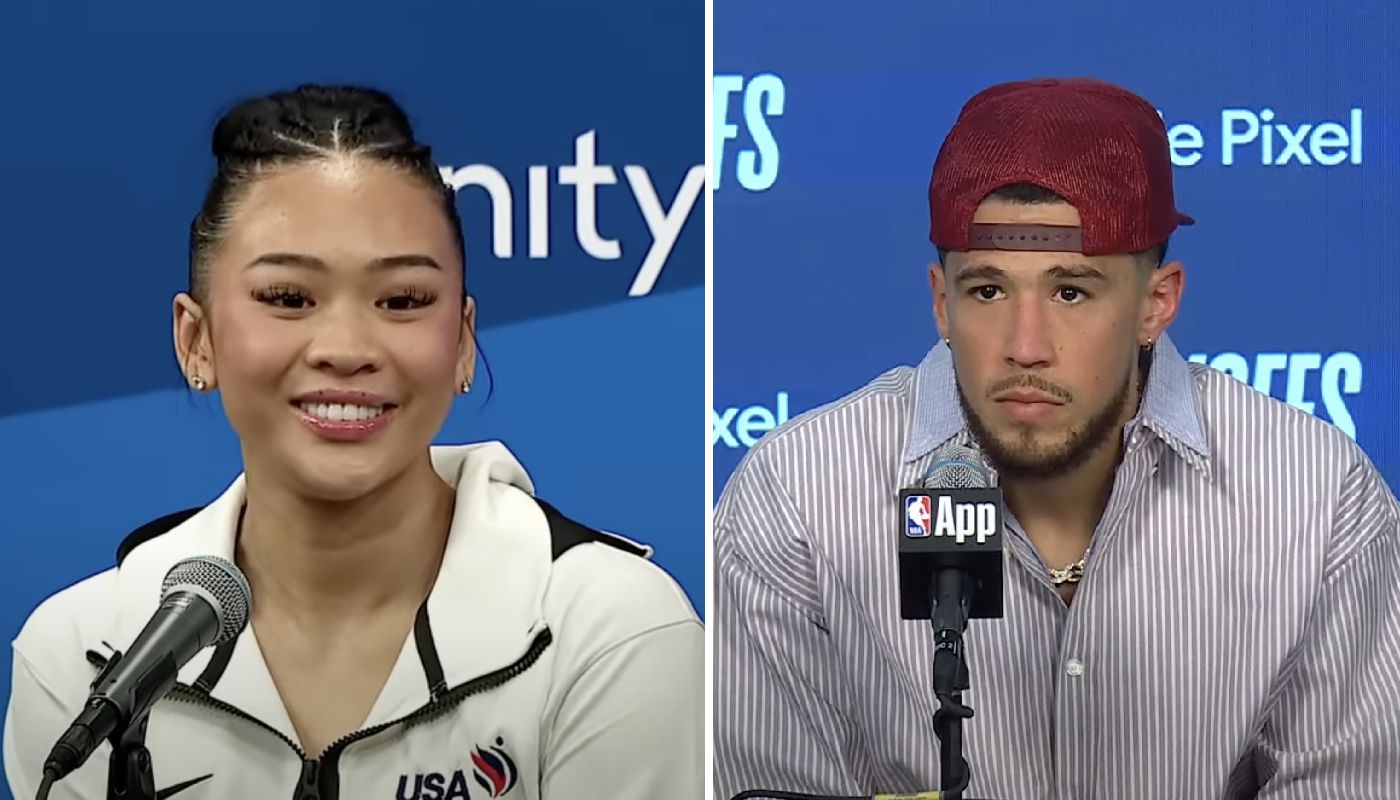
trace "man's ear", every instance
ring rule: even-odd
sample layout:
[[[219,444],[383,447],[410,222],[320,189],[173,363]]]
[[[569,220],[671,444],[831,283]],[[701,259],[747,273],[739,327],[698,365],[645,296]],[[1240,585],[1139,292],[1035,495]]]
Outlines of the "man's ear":
[[[931,262],[928,269],[933,308],[933,313],[941,337],[950,339],[950,328],[947,313],[947,279],[945,266],[937,262]]]
[[[1180,261],[1172,261],[1153,270],[1148,277],[1144,300],[1144,311],[1138,332],[1139,344],[1144,345],[1157,341],[1174,320],[1179,310],[1185,284],[1184,267]]]

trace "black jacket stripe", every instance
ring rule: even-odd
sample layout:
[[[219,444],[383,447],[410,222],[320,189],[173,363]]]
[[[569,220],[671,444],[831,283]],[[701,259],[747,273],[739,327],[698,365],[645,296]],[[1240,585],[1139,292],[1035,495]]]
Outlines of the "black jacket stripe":
[[[137,528],[125,537],[118,548],[116,556],[117,565],[120,566],[128,555],[138,546],[167,532],[193,516],[200,511],[203,507],[194,507],[162,516],[144,524]]]
[[[542,509],[548,521],[552,540],[552,557],[556,561],[566,552],[576,546],[590,542],[598,542],[643,558],[646,554],[645,550],[623,539],[585,526],[563,515],[551,505],[536,497],[536,502]]]
[[[444,672],[431,630],[427,599],[419,608],[414,627],[414,634],[418,652],[432,698],[436,700],[446,691],[447,685]]]

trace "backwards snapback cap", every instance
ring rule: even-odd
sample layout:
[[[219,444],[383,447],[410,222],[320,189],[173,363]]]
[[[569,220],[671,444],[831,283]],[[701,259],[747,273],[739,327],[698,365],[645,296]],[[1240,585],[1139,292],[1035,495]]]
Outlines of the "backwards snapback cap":
[[[1068,251],[1097,255],[1139,252],[1163,243],[1177,226],[1194,224],[1194,219],[1176,211],[1166,127],[1155,109],[1141,97],[1111,84],[1090,78],[1030,80],[1003,84],[983,90],[966,103],[940,149],[929,186],[932,243],[941,248],[961,251],[982,249]],[[1063,197],[1080,212],[1081,226],[986,224],[972,222],[976,208],[993,190],[1021,182],[1038,185]]]

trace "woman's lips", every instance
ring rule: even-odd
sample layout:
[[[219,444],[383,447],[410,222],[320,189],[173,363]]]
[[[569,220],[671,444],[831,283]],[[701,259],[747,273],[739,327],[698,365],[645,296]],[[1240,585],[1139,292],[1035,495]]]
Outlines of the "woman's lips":
[[[298,405],[293,404],[293,410],[303,425],[322,438],[333,441],[350,442],[367,440],[381,432],[397,417],[398,406],[387,407],[378,415],[367,419],[345,420],[332,420],[310,414]]]

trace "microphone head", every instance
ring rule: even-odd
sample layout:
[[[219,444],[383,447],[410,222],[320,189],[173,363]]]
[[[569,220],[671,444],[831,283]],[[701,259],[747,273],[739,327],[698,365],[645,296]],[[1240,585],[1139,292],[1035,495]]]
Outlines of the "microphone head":
[[[990,475],[979,453],[970,447],[956,443],[948,443],[936,452],[934,460],[923,481],[923,488],[939,489],[987,488],[991,486]]]
[[[236,638],[248,624],[251,605],[251,591],[246,578],[236,565],[222,558],[206,555],[184,559],[171,568],[164,580],[161,592],[162,603],[176,592],[194,591],[210,603],[218,617],[220,628],[217,638],[210,645],[215,646]]]

